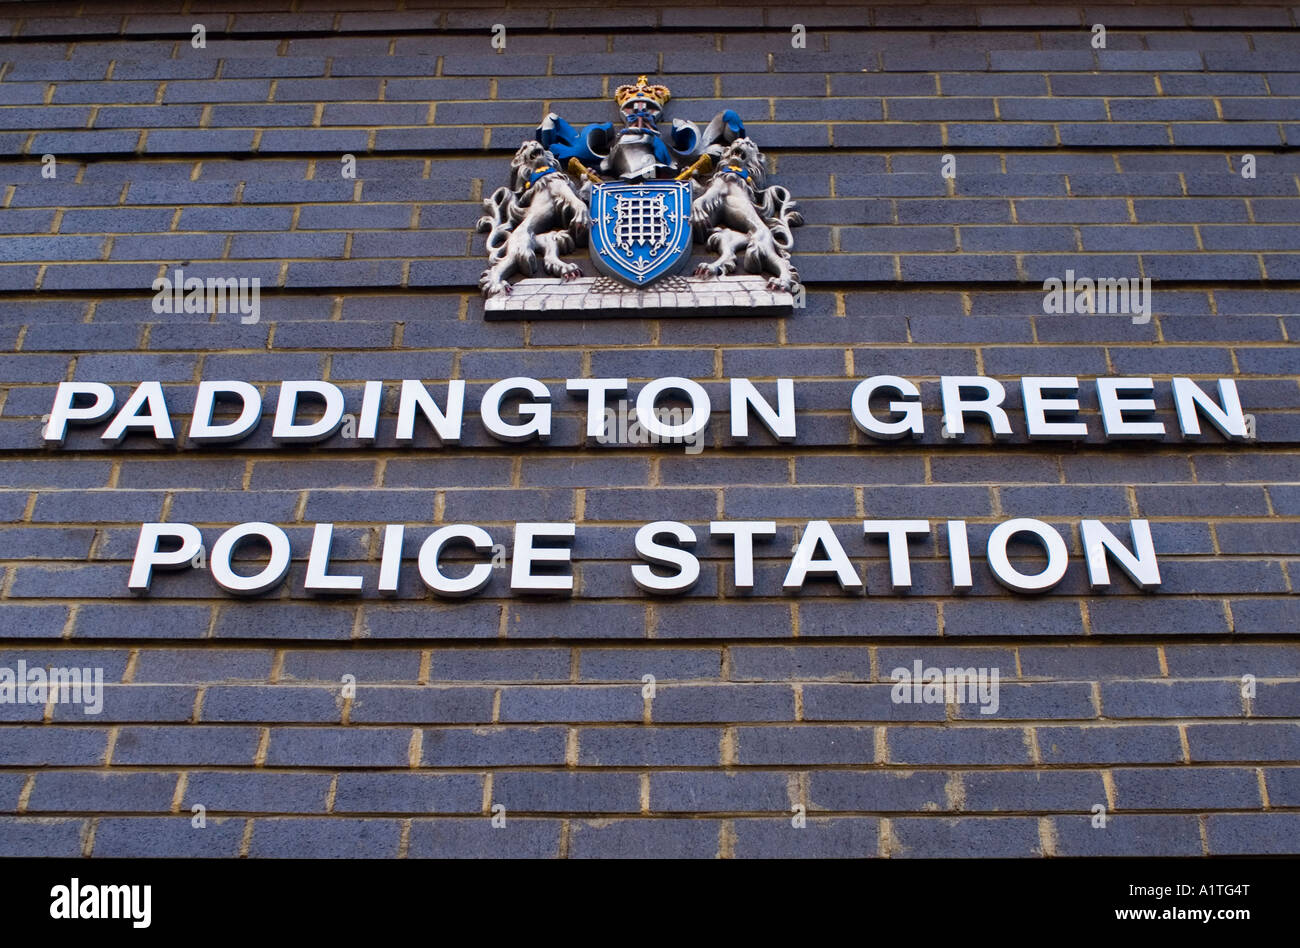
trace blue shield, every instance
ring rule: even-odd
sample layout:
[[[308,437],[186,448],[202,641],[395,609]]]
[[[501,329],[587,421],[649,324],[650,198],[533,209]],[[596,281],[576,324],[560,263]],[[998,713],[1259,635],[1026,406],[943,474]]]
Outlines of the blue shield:
[[[596,267],[603,273],[634,286],[644,286],[661,276],[675,271],[688,259],[692,238],[690,224],[690,188],[688,183],[668,180],[653,180],[639,183],[612,182],[593,185],[591,191],[590,253]]]

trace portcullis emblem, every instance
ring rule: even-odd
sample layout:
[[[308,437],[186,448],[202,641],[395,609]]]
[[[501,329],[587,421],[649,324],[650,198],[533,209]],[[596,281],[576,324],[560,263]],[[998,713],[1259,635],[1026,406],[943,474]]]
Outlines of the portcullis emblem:
[[[590,193],[591,211],[590,246],[592,261],[601,272],[635,286],[642,286],[660,276],[677,271],[688,258],[691,245],[690,208],[690,186],[684,181],[648,181],[640,184],[604,183],[593,185]]]
[[[596,123],[579,130],[553,112],[545,117],[534,138],[521,144],[512,162],[512,183],[487,197],[479,228],[487,232],[488,265],[480,281],[488,315],[499,318],[583,315],[608,309],[631,315],[662,315],[671,312],[705,315],[788,313],[803,290],[791,259],[792,229],[803,221],[787,189],[766,183],[766,162],[734,110],[721,112],[703,129],[679,117],[661,128],[661,117],[671,92],[642,76],[614,92],[622,123]],[[585,244],[602,279],[585,276],[573,255]],[[678,275],[689,263],[694,249],[703,253],[689,277]]]

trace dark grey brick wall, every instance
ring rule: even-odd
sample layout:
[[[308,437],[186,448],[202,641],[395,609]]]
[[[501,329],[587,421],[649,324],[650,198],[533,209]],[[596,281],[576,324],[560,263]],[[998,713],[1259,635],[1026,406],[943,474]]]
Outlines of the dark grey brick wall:
[[[1281,4],[565,5],[469,9],[433,2],[128,3],[4,3],[0,12],[0,665],[100,666],[108,686],[99,717],[73,706],[0,704],[0,854],[119,856],[1010,856],[1300,852],[1300,354],[1300,51],[1297,9]],[[669,114],[699,121],[734,107],[807,217],[795,240],[808,306],[785,319],[485,322],[476,289],[484,243],[472,230],[483,196],[506,181],[509,156],[549,109],[577,123],[611,118],[611,89],[644,71],[673,89]],[[269,411],[282,378],[335,380],[356,410],[363,379],[466,379],[470,417],[491,381],[514,374],[557,382],[573,375],[692,376],[721,404],[729,376],[796,378],[801,410],[798,443],[730,444],[726,411],[715,412],[705,451],[584,445],[578,402],[560,397],[550,446],[503,446],[470,421],[461,447],[395,446],[389,409],[373,446],[337,437],[305,449],[276,446],[268,424],[230,448],[161,447],[136,435],[106,451],[95,429],[72,429],[64,449],[44,448],[39,433],[58,381],[162,382],[181,434],[198,379],[241,378],[260,385]],[[1257,429],[1252,441],[1107,443],[1085,390],[1091,437],[1077,445],[1027,442],[1015,387],[1008,394],[1016,437],[998,446],[978,427],[957,443],[939,436],[940,374],[1152,375],[1167,427],[1170,377],[1234,378]],[[476,521],[505,543],[514,520],[577,520],[574,598],[559,603],[510,595],[504,575],[464,603],[432,599],[408,559],[394,600],[373,593],[384,521],[408,522],[407,557],[433,524]],[[976,557],[974,589],[954,595],[941,542],[915,544],[911,593],[892,593],[883,543],[861,540],[862,517],[966,518],[975,550],[1009,516],[1041,517],[1062,529],[1073,557],[1065,582],[1038,598],[1009,595]],[[208,544],[230,523],[266,519],[287,529],[295,557],[285,586],[247,603],[220,594],[203,569],[161,574],[143,602],[125,588],[140,521],[197,522]],[[1094,593],[1082,568],[1078,520],[1150,518],[1165,585],[1145,594],[1125,579]],[[636,525],[664,516],[696,525],[704,575],[689,596],[663,601],[640,593],[627,570]],[[856,431],[846,407],[855,381],[874,373],[916,379],[927,410],[924,440],[883,445]],[[795,598],[778,593],[796,530],[807,518],[830,518],[867,581],[860,598],[817,585]],[[149,284],[179,266],[189,275],[260,278],[262,320],[154,314]],[[1043,279],[1078,274],[1152,278],[1152,319],[1042,313]],[[1000,669],[1000,709],[892,702],[890,671],[914,663]],[[363,598],[320,602],[302,590],[313,521],[332,520],[339,567],[367,576]],[[779,535],[758,549],[754,594],[733,588],[729,544],[706,539],[709,519],[773,516]],[[357,156],[356,179],[340,176],[343,153]]]

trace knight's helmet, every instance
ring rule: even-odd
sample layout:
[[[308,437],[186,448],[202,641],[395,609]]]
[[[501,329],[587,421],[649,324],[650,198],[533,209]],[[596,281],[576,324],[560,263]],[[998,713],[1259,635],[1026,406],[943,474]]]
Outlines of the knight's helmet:
[[[647,76],[641,74],[635,84],[625,84],[616,88],[614,98],[623,119],[621,124],[597,124],[588,126],[585,131],[585,142],[591,154],[601,159],[599,169],[603,173],[625,180],[654,179],[662,171],[672,170],[676,167],[670,142],[662,136],[658,122],[670,95],[668,87],[650,83]]]
[[[671,94],[666,86],[649,84],[647,75],[642,75],[637,78],[635,85],[627,84],[619,86],[615,91],[614,98],[626,122],[638,113],[646,113],[656,125],[659,117]]]
[[[622,124],[598,123],[585,127],[583,140],[589,153],[600,160],[599,172],[627,181],[651,179],[676,170],[680,159],[693,156],[699,140],[699,129],[692,123],[679,118],[661,128],[658,123],[671,94],[666,86],[650,83],[647,76],[641,75],[634,84],[619,85],[615,90],[614,98],[623,120]]]

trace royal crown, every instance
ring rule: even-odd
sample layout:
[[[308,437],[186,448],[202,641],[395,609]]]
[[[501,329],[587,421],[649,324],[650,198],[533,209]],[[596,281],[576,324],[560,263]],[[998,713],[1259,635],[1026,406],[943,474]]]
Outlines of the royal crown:
[[[643,75],[638,77],[635,85],[622,85],[617,88],[614,95],[620,108],[632,99],[647,99],[654,102],[661,110],[670,97],[670,90],[662,85],[650,85],[647,76]]]

